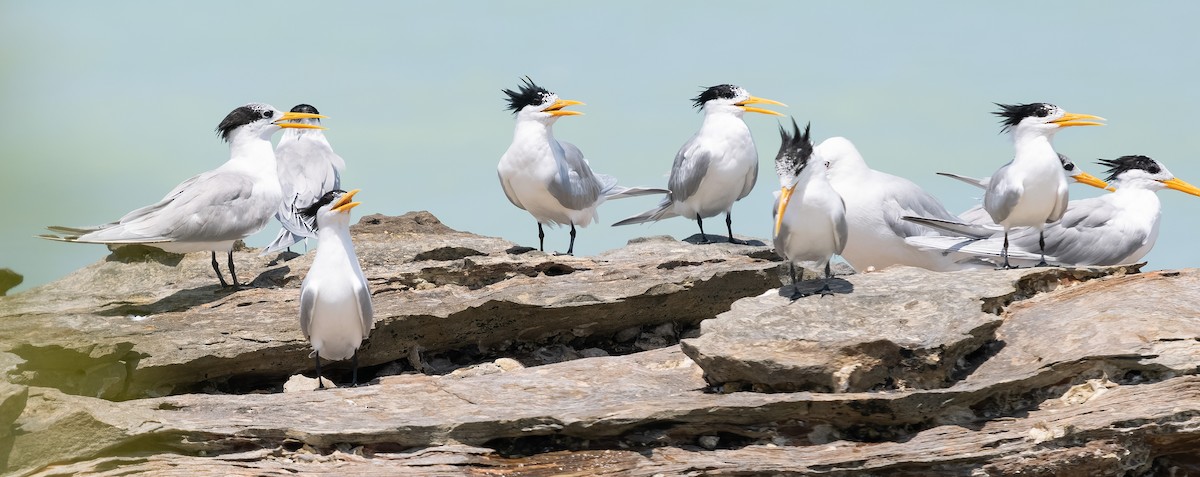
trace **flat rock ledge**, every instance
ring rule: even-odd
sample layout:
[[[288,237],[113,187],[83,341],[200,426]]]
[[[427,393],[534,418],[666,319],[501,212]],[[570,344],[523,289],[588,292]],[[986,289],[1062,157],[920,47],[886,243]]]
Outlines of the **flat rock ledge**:
[[[885,273],[868,273],[838,279],[853,292],[793,299],[773,292],[735,302],[731,310],[701,324],[702,336],[681,341],[683,351],[703,368],[710,384],[730,390],[844,392],[902,389],[929,389],[946,387],[965,376],[999,345],[995,333],[1004,320],[1003,307],[1014,301],[1085,281],[1137,273],[1142,264],[1097,268],[1039,268],[1002,271],[978,270],[933,274],[918,268],[896,267]]]
[[[626,247],[591,257],[559,256],[521,248],[505,240],[454,231],[425,211],[397,217],[366,216],[351,230],[374,297],[376,328],[358,356],[368,376],[412,370],[438,374],[503,355],[515,347],[538,348],[546,363],[579,357],[578,349],[602,347],[621,332],[635,350],[673,345],[683,332],[727,309],[733,301],[779,286],[778,261],[767,247],[725,244],[695,245],[663,236],[634,240]],[[254,249],[234,252],[241,277],[254,277],[252,289],[226,291],[217,284],[206,254],[176,255],[144,248],[122,250],[59,281],[0,300],[0,367],[10,382],[59,389],[68,393],[116,400],[200,391],[242,392],[279,390],[290,375],[312,371],[311,351],[297,324],[299,287],[314,254],[259,257]],[[661,328],[643,341],[637,331]],[[343,366],[334,365],[340,379],[350,379]]]

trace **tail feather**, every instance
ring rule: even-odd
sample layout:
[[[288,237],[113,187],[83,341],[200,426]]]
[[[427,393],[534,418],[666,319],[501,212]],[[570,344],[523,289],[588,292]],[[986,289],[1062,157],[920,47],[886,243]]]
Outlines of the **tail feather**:
[[[991,237],[1002,231],[1002,229],[984,226],[976,224],[969,224],[939,219],[909,216],[903,216],[901,219],[914,223],[928,227],[957,236],[978,239],[982,239]]]
[[[998,239],[977,239],[941,236],[915,236],[906,238],[905,242],[923,250],[937,251],[946,254],[962,254],[973,257],[994,260],[1002,256],[1002,242]],[[1036,262],[1041,260],[1041,254],[1023,250],[1013,247],[1009,247],[1008,254],[1010,260],[1020,260]],[[1047,261],[1058,261],[1056,257],[1046,256]]]
[[[663,199],[656,208],[622,220],[613,224],[613,226],[618,226],[653,222],[667,218],[678,216],[679,214],[674,211],[673,201],[668,192],[668,196]]]
[[[946,177],[952,178],[968,184],[982,189],[986,189],[987,185],[985,184],[984,180],[971,177],[954,174],[953,173],[937,172],[936,174]]]
[[[636,187],[626,187],[616,186],[604,193],[606,199],[615,199],[647,195],[662,194],[669,194],[669,190],[658,188]]]
[[[306,239],[306,237],[294,234],[285,228],[281,228],[275,239],[260,252],[259,256],[264,256],[284,250]]]

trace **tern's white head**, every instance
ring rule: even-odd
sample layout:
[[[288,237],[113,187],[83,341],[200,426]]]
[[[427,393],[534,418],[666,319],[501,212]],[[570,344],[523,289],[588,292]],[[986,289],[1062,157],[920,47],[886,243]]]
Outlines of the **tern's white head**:
[[[831,137],[821,142],[815,149],[815,153],[821,157],[828,165],[829,174],[831,178],[838,177],[845,178],[867,173],[870,169],[865,160],[852,142],[843,137]]]
[[[1098,163],[1109,167],[1109,175],[1108,180],[1114,184],[1118,190],[1130,188],[1139,188],[1152,190],[1173,189],[1193,195],[1200,196],[1200,189],[1175,177],[1168,169],[1159,162],[1148,157],[1139,155],[1128,155],[1112,160],[1100,159]]]
[[[317,201],[308,207],[299,211],[301,217],[310,224],[315,224],[314,230],[331,229],[348,229],[350,224],[350,216],[349,211],[362,203],[350,201],[360,190],[356,189],[349,192],[341,190],[334,190],[326,193]]]
[[[779,232],[786,208],[802,177],[809,177],[810,173],[824,177],[828,164],[819,157],[814,157],[814,150],[811,139],[809,123],[802,133],[793,117],[793,132],[789,133],[781,124],[780,128],[781,144],[776,159],[776,171],[781,183],[781,190],[775,216],[776,220],[775,233]]]
[[[579,101],[560,99],[557,95],[533,83],[529,77],[524,77],[522,86],[520,84],[517,91],[506,89],[502,90],[508,97],[508,109],[514,112],[518,120],[532,120],[547,124],[553,124],[559,117],[584,114],[577,111],[566,110],[562,108],[573,105],[584,105]]]
[[[751,96],[743,87],[727,84],[723,84],[706,88],[696,97],[692,99],[695,107],[703,109],[706,114],[721,113],[733,114],[740,118],[745,112],[753,112],[772,115],[782,116],[781,113],[746,105],[753,104],[772,104],[786,107],[785,104],[773,100]]]
[[[1104,124],[1084,119],[1104,120],[1094,115],[1070,113],[1055,105],[1046,103],[1035,103],[1011,105],[994,103],[1001,109],[993,114],[1002,117],[1002,132],[1011,132],[1015,139],[1029,135],[1052,136],[1062,128],[1074,126],[1100,126]]]
[[[324,129],[320,126],[286,121],[308,118],[324,118],[320,115],[301,112],[282,113],[270,105],[262,103],[251,103],[236,108],[226,116],[216,128],[217,133],[227,142],[233,143],[243,138],[256,138],[269,140],[271,136],[282,128],[315,129]]]
[[[1084,171],[1075,165],[1069,157],[1060,153],[1058,155],[1059,159],[1062,164],[1064,173],[1070,178],[1077,182],[1085,184],[1094,187],[1104,189],[1111,191],[1115,190],[1104,181]]]

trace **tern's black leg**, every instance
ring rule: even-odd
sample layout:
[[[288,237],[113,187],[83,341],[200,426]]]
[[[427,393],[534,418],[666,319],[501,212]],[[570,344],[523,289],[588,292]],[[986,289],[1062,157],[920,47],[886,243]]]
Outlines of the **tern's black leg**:
[[[705,233],[703,227],[702,218],[697,214],[697,223],[699,227],[701,236],[701,243],[705,244],[710,243]]]
[[[731,212],[727,212],[726,215],[725,222],[727,226],[728,235],[728,239],[729,243],[740,244],[745,244],[744,242],[736,239],[734,237],[731,224],[732,223],[731,216]]]
[[[1044,250],[1045,248],[1044,231],[1039,231],[1039,242],[1041,253],[1041,259],[1036,266],[1041,267],[1046,267],[1050,265],[1045,261],[1045,254]]]
[[[794,263],[789,260],[788,264],[789,268],[789,276],[793,285],[793,286],[797,283],[797,279],[795,267]]]
[[[545,235],[544,233],[543,226],[539,221],[538,226],[539,248],[539,250],[544,252],[544,239]]]
[[[358,360],[357,353],[357,349],[352,357],[352,365],[353,369],[352,374],[352,387],[357,387]]]
[[[823,288],[818,291],[818,292],[822,297],[834,294],[831,289],[829,285],[830,281],[833,277],[831,270],[831,266],[828,261],[825,266],[825,280]]]
[[[218,262],[216,258],[215,251],[212,251],[212,259],[211,263],[214,270],[220,282],[222,287],[229,287],[228,283],[224,279],[222,273],[220,272]]]
[[[1017,268],[1010,265],[1008,255],[1009,240],[1008,239],[1008,232],[1009,231],[1005,230],[1002,252],[1003,264],[999,269],[1010,269]]]
[[[236,276],[236,273],[234,265],[233,254],[231,250],[228,254],[228,266],[231,273],[232,281],[232,286],[235,288],[241,287]]]
[[[314,352],[314,356],[316,368],[316,373],[318,377],[318,385],[319,383],[318,389],[325,389],[322,378],[321,368],[321,364],[319,354]]]
[[[576,237],[576,228],[572,222],[570,230],[570,238],[569,247],[566,255],[573,255],[573,250],[574,244]]]

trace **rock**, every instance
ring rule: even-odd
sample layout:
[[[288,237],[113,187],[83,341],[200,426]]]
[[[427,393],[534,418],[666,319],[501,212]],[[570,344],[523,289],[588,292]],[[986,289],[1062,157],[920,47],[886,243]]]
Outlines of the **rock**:
[[[1090,269],[1039,268],[1004,271],[981,270],[934,274],[921,269],[900,267],[888,271],[840,278],[852,292],[794,300],[772,293],[736,301],[731,310],[701,324],[701,337],[682,341],[683,350],[704,369],[708,380],[713,386],[744,385],[755,389],[783,392],[807,391],[828,392],[943,388],[971,370],[971,356],[996,341],[996,330],[1005,320],[998,313],[1003,305],[1019,298],[1092,279],[1138,271],[1136,265]]]
[[[320,384],[324,384],[325,388],[335,388],[338,386],[331,380],[325,377],[319,383],[317,378],[309,378],[301,374],[297,374],[290,377],[283,386],[283,392],[288,393],[314,391],[319,389]]]
[[[0,268],[0,296],[5,296],[6,292],[23,282],[23,276],[7,268]]]
[[[757,257],[768,253],[766,247],[723,244],[698,246],[661,237],[592,257],[552,256],[539,252],[511,255],[512,242],[452,230],[425,211],[397,217],[367,216],[351,228],[357,251],[374,296],[376,328],[358,356],[362,367],[369,368],[405,359],[417,348],[426,356],[422,371],[441,373],[501,357],[513,346],[525,351],[575,340],[586,349],[626,328],[652,328],[668,322],[692,326],[725,310],[735,300],[778,286],[775,261]],[[255,288],[232,292],[216,285],[207,254],[172,255],[143,250],[140,256],[122,248],[124,254],[86,267],[56,282],[0,300],[0,364],[11,382],[60,389],[68,393],[119,400],[213,389],[221,392],[278,391],[289,376],[312,370],[311,351],[297,324],[299,286],[314,255],[259,257],[254,249],[234,253],[239,273],[252,278]],[[334,377],[348,381],[349,365],[336,363],[329,368]],[[578,353],[565,353],[562,359],[578,359]],[[663,263],[689,263],[663,268]],[[654,347],[673,344],[665,339]]]

